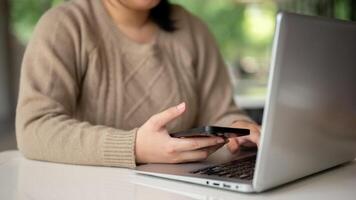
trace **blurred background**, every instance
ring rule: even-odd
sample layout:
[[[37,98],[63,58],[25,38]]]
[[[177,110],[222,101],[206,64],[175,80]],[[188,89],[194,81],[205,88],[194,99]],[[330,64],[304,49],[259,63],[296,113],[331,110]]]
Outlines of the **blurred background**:
[[[235,101],[251,116],[260,123],[262,118],[270,58],[270,53],[274,30],[276,13],[280,10],[288,11],[311,15],[316,15],[347,20],[356,20],[356,0],[350,0],[171,0],[172,3],[180,4],[201,18],[207,23],[217,40],[230,72],[235,89]],[[14,123],[20,72],[22,57],[27,44],[31,37],[32,32],[38,20],[45,11],[65,1],[66,0],[0,0],[0,151],[16,148]]]

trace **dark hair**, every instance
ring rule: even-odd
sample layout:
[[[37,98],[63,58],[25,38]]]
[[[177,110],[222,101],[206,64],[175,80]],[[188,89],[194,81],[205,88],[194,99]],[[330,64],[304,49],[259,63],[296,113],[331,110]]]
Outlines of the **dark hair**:
[[[161,0],[159,4],[151,10],[150,15],[151,19],[162,29],[168,32],[172,32],[176,30],[175,23],[173,19],[171,17],[172,10],[172,6],[169,1],[170,0]]]

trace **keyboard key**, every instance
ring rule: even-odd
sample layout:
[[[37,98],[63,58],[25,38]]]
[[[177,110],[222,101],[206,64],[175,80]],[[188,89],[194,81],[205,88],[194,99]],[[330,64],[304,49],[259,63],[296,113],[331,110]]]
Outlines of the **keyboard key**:
[[[195,170],[190,173],[197,174],[212,175],[222,177],[233,178],[237,178],[247,180],[252,180],[254,171],[255,163],[256,156],[253,156],[241,159],[232,161],[227,163],[224,163],[219,165],[211,166]]]

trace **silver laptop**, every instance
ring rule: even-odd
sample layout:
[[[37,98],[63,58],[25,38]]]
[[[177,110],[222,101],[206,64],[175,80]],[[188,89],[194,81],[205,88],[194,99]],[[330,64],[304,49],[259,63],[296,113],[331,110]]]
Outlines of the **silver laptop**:
[[[222,150],[204,162],[183,164],[152,164],[137,166],[137,173],[172,179],[240,192],[260,192],[345,163],[354,160],[356,156],[356,23],[300,15],[282,12],[278,14],[276,30],[273,47],[272,61],[268,89],[268,94],[263,121],[259,151],[244,148],[238,155],[232,156]]]

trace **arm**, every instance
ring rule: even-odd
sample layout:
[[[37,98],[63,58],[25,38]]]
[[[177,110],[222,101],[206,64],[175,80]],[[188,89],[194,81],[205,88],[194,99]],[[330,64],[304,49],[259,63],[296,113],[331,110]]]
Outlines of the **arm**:
[[[93,125],[87,122],[74,119],[77,99],[80,94],[81,68],[80,40],[78,26],[74,20],[63,14],[63,10],[52,10],[43,17],[37,26],[32,39],[25,53],[22,67],[20,88],[16,119],[17,140],[19,149],[27,158],[55,162],[76,164],[127,167],[135,167],[134,149],[136,129],[127,131],[117,129],[110,127]]]

